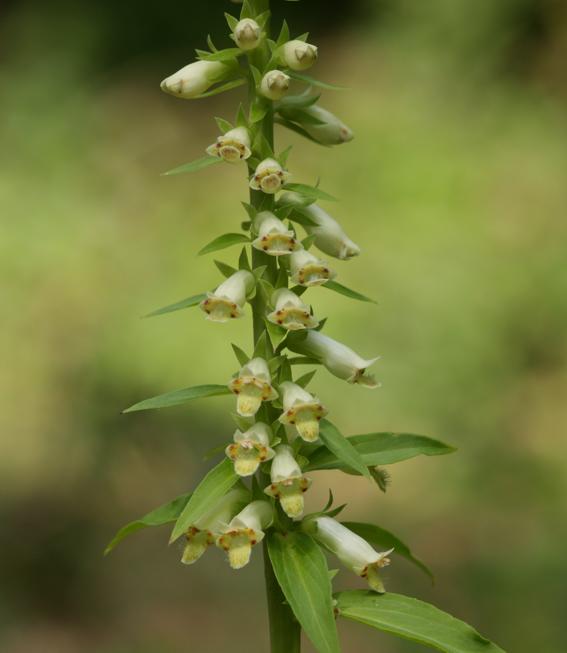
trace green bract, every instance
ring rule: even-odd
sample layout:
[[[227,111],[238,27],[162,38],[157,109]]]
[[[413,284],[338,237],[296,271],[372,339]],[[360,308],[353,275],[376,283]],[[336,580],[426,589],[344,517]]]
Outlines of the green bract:
[[[349,142],[354,134],[340,119],[318,104],[319,98],[310,88],[338,88],[302,72],[316,64],[319,51],[306,34],[293,36],[285,20],[276,38],[271,37],[269,0],[243,0],[239,16],[225,15],[235,47],[218,50],[209,36],[206,50],[197,50],[198,59],[166,78],[161,87],[169,94],[186,99],[205,98],[246,84],[249,90],[246,106],[239,105],[233,118],[215,117],[206,153],[193,152],[194,161],[171,169],[166,176],[211,168],[218,180],[226,170],[225,164],[241,166],[243,185],[250,193],[243,222],[239,216],[198,253],[202,255],[241,245],[240,253],[227,261],[214,260],[219,273],[214,288],[187,289],[193,295],[148,314],[158,315],[198,306],[201,310],[184,314],[187,320],[205,319],[226,325],[209,327],[226,329],[228,353],[232,318],[251,317],[254,346],[231,344],[237,360],[232,378],[164,393],[136,403],[124,413],[178,405],[200,398],[224,396],[237,427],[211,444],[210,456],[225,456],[201,480],[193,479],[187,493],[123,527],[107,547],[107,552],[128,535],[146,527],[174,523],[170,541],[185,538],[182,560],[187,566],[222,549],[234,570],[245,566],[263,543],[272,653],[300,653],[302,629],[319,653],[340,653],[336,615],[451,653],[496,653],[501,650],[464,623],[423,602],[386,592],[382,570],[394,559],[386,584],[396,576],[396,562],[405,558],[432,578],[429,568],[400,539],[382,526],[336,520],[344,506],[333,507],[333,493],[323,510],[309,512],[309,487],[325,482],[321,470],[339,470],[351,476],[350,483],[374,482],[385,492],[389,475],[381,468],[420,455],[430,456],[452,453],[453,447],[421,435],[375,432],[347,437],[339,406],[325,401],[324,386],[314,387],[315,370],[304,372],[297,366],[306,365],[326,370],[344,382],[376,389],[379,384],[368,370],[377,360],[376,352],[360,351],[322,333],[326,320],[317,318],[316,304],[322,286],[355,301],[374,303],[373,299],[334,280],[344,269],[361,251],[348,225],[342,225],[317,203],[335,201],[333,195],[295,176],[291,147],[280,151],[273,137],[276,123],[326,147]],[[349,591],[333,596],[331,582],[336,572],[328,569],[326,554],[336,557],[349,575],[364,578],[373,592]],[[306,93],[288,94],[290,83],[306,86]]]

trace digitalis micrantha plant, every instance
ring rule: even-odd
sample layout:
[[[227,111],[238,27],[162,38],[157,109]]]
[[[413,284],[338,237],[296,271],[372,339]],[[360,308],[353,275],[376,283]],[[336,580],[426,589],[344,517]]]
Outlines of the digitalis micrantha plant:
[[[463,622],[417,599],[386,592],[383,569],[402,557],[430,576],[430,571],[397,537],[381,526],[339,521],[340,507],[334,507],[332,492],[327,505],[309,513],[305,501],[313,484],[324,482],[318,470],[339,470],[351,476],[349,482],[372,482],[385,491],[387,475],[381,467],[421,454],[430,455],[450,453],[453,448],[425,436],[376,432],[345,437],[335,424],[341,424],[340,406],[327,404],[321,373],[315,388],[314,373],[320,366],[346,383],[374,390],[378,385],[373,374],[376,352],[360,351],[327,335],[316,308],[321,286],[357,301],[371,300],[337,281],[343,267],[362,252],[351,232],[324,209],[333,199],[327,192],[295,179],[289,148],[281,152],[274,138],[275,124],[327,148],[351,142],[354,132],[321,104],[318,89],[333,89],[305,72],[316,64],[320,52],[305,34],[293,37],[285,21],[275,41],[271,38],[269,0],[245,0],[238,17],[225,14],[234,46],[219,50],[208,37],[208,50],[197,50],[197,59],[163,80],[161,89],[179,99],[198,99],[247,85],[248,101],[236,109],[234,121],[216,117],[217,132],[202,157],[167,174],[191,172],[213,165],[241,166],[249,196],[241,228],[215,238],[201,253],[242,245],[241,253],[231,264],[216,262],[221,276],[215,287],[154,312],[152,316],[197,306],[206,320],[222,324],[230,339],[230,321],[252,318],[253,350],[231,345],[237,361],[233,378],[174,391],[138,403],[125,412],[164,407],[207,397],[227,395],[235,422],[234,433],[227,433],[223,459],[186,493],[120,530],[107,550],[140,527],[174,523],[171,540],[183,542],[181,562],[192,566],[204,555],[224,555],[232,569],[241,569],[263,549],[272,653],[299,653],[302,629],[319,653],[340,652],[336,621],[346,618],[451,653],[495,653],[501,650]],[[333,594],[332,580],[337,570],[328,570],[327,555],[368,587]]]

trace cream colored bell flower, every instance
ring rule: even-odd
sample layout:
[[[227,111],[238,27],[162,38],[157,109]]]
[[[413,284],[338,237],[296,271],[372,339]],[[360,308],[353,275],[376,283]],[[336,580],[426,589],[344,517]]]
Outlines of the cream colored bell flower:
[[[230,566],[234,569],[239,569],[248,564],[253,546],[262,541],[265,535],[264,530],[271,525],[273,518],[273,513],[271,505],[267,501],[259,500],[251,503],[235,516],[217,539],[217,546],[227,552]]]
[[[380,358],[378,357],[366,360],[362,358],[355,352],[345,345],[317,331],[310,330],[302,340],[295,343],[290,342],[289,347],[296,352],[319,359],[332,374],[352,384],[358,384],[375,389],[378,385],[373,376],[367,374],[367,369]]]
[[[237,489],[229,492],[208,512],[189,527],[185,535],[186,541],[181,561],[188,565],[195,563],[205,552],[208,547],[215,543],[216,539],[233,517],[246,506],[250,494],[245,489]]]
[[[272,70],[267,72],[261,80],[260,89],[260,93],[265,97],[271,100],[275,101],[279,100],[286,95],[289,89],[291,77],[279,70]]]
[[[311,480],[304,476],[293,454],[293,450],[288,445],[281,445],[276,448],[276,454],[272,462],[270,475],[271,484],[264,489],[265,493],[279,500],[282,509],[291,519],[300,519],[304,510],[304,501],[303,494],[311,486]]]
[[[233,163],[248,159],[251,155],[249,131],[244,127],[237,127],[218,137],[215,143],[207,147],[206,151],[209,155],[220,158],[229,163]]]
[[[316,539],[339,558],[343,564],[357,575],[366,579],[371,589],[379,593],[385,593],[384,586],[378,571],[391,562],[387,556],[392,553],[393,549],[380,553],[376,552],[370,544],[337,521],[329,517],[319,517],[306,527]]]
[[[281,197],[281,201],[287,204],[302,205],[302,213],[306,214],[316,225],[305,225],[305,229],[307,233],[315,237],[314,243],[317,248],[329,255],[342,260],[348,260],[360,254],[360,247],[347,236],[339,223],[321,208],[315,204],[305,206],[300,195],[292,192],[287,192]]]
[[[268,365],[264,359],[258,357],[251,360],[239,370],[238,376],[229,383],[228,387],[237,397],[237,410],[238,414],[244,417],[250,417],[255,415],[263,401],[271,401],[277,398],[278,394],[271,384],[271,378]]]
[[[286,288],[282,288],[275,291],[272,296],[271,300],[275,308],[267,317],[269,321],[291,331],[314,328],[318,326],[319,322],[315,316],[311,314],[310,309],[301,299],[298,295]]]
[[[231,68],[223,63],[215,61],[204,61],[200,60],[189,64],[163,80],[160,85],[161,89],[165,92],[180,98],[189,99],[194,98],[207,91],[212,84],[222,81],[229,75]]]
[[[244,18],[238,22],[233,31],[233,38],[237,46],[244,51],[248,51],[257,48],[261,41],[262,35],[262,31],[258,23],[254,20],[250,18]]]
[[[225,451],[226,455],[234,462],[235,471],[239,476],[244,477],[253,475],[257,470],[261,463],[270,460],[274,457],[274,451],[270,447],[270,443],[272,435],[271,431],[267,425],[258,421],[249,429],[246,432],[236,431],[233,437],[234,443],[228,445]]]
[[[327,266],[326,261],[319,259],[308,251],[303,249],[295,252],[291,255],[290,259],[291,279],[298,284],[307,287],[321,285],[334,278],[337,274]]]
[[[207,293],[207,298],[202,301],[199,305],[201,309],[207,314],[207,319],[211,321],[224,323],[230,319],[242,317],[246,299],[253,289],[255,284],[255,279],[252,273],[245,270],[241,270],[236,272],[217,287],[213,293]]]
[[[300,386],[291,382],[283,382],[279,387],[282,394],[283,406],[283,413],[278,419],[282,424],[295,427],[301,438],[308,442],[313,442],[319,438],[319,421],[328,414],[328,410],[322,405],[320,401]]]
[[[259,236],[251,243],[254,248],[273,256],[277,256],[288,255],[295,251],[302,248],[301,242],[297,240],[294,232],[288,229],[285,224],[272,213],[268,211],[263,211],[258,213],[254,221],[254,227]]]
[[[318,48],[315,46],[300,40],[292,40],[284,44],[281,51],[281,58],[283,63],[292,70],[299,71],[309,68],[314,64],[318,57]]]
[[[267,194],[276,194],[287,182],[290,176],[275,159],[267,158],[258,165],[255,172],[250,181],[250,187],[255,190],[260,190]]]

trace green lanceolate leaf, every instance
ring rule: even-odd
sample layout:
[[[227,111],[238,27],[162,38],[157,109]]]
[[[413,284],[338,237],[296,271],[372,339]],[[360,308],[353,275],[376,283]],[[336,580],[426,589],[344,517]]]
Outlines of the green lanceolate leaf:
[[[296,183],[289,183],[284,186],[285,190],[296,192],[306,197],[318,200],[337,201],[335,197],[316,187],[304,184]]]
[[[342,522],[348,528],[377,548],[386,549],[394,548],[394,553],[401,556],[414,564],[428,576],[433,583],[434,578],[433,574],[429,568],[420,560],[414,556],[409,547],[392,533],[378,526],[366,523],[352,522]]]
[[[238,481],[239,477],[234,470],[234,465],[229,459],[225,459],[209,471],[196,488],[177,520],[170,538],[171,543],[184,534],[191,525],[210,510]]]
[[[142,517],[127,524],[119,530],[104,551],[105,556],[109,553],[124,539],[128,536],[138,531],[147,527],[159,526],[176,521],[192,494],[186,493],[167,503],[160,506]]]
[[[303,137],[315,143],[327,147],[331,147],[321,142],[311,135],[303,128],[299,125],[280,116],[274,119],[275,123],[279,124],[289,130],[294,132]]]
[[[216,238],[209,243],[198,252],[199,256],[227,248],[234,245],[244,243],[248,243],[249,239],[246,235],[238,233],[227,233]]]
[[[306,388],[315,375],[317,371],[318,370],[313,370],[303,375],[294,381],[295,384],[298,385],[303,388]]]
[[[322,420],[320,424],[320,437],[329,452],[344,465],[365,476],[370,479],[372,478],[365,463],[359,453],[349,440],[343,436],[333,424],[327,420]]]
[[[447,653],[505,653],[502,649],[482,636],[473,628],[465,623],[429,604],[413,598],[391,593],[381,595],[360,590],[341,592],[336,595],[340,616],[375,628]]]
[[[343,87],[329,83],[323,82],[304,74],[294,71],[289,71],[288,69],[287,74],[292,78],[314,86],[328,90],[345,90],[345,87]]]
[[[360,301],[372,303],[376,304],[376,301],[343,285],[332,280],[329,280],[322,286],[330,290],[332,290],[349,298]]]
[[[210,61],[227,61],[233,59],[235,59],[244,54],[242,50],[238,48],[229,48],[221,50],[206,55],[200,56],[201,60]]]
[[[207,385],[194,386],[181,389],[153,397],[137,403],[124,410],[124,413],[168,407],[178,405],[196,399],[230,394],[230,391],[226,385],[209,384]]]
[[[220,131],[224,134],[233,129],[233,125],[228,121],[224,119],[219,117],[215,117],[215,120]]]
[[[166,306],[156,310],[146,315],[145,317],[150,317],[164,314],[196,306],[208,296],[204,293],[200,293],[202,294],[194,295],[189,297],[172,304]]]
[[[162,176],[169,176],[189,172],[194,172],[221,162],[221,159],[219,159],[208,155],[188,163],[179,166],[162,174]]]
[[[215,260],[214,261],[214,262],[216,266],[223,275],[227,278],[233,275],[237,270],[231,266],[221,261]]]
[[[201,99],[219,94],[233,89],[243,85],[247,82],[244,78],[240,78],[233,80],[229,81],[216,87],[211,90],[201,94],[195,97],[195,99]]]
[[[455,448],[437,440],[424,436],[409,434],[381,433],[371,433],[347,438],[361,457],[365,465],[370,466],[388,465],[415,457],[419,455],[442,455],[454,452]],[[339,469],[344,468],[344,463],[324,447],[320,447],[310,455],[310,464],[308,469],[312,471],[323,469]]]
[[[269,555],[276,577],[285,597],[298,621],[316,649],[320,653],[339,653],[340,649],[332,604],[331,587],[326,559],[322,551],[311,537],[303,533],[291,532],[284,534],[270,532],[267,539]]]
[[[250,359],[248,356],[241,348],[234,344],[231,344],[232,348],[238,361],[242,366],[247,364]]]

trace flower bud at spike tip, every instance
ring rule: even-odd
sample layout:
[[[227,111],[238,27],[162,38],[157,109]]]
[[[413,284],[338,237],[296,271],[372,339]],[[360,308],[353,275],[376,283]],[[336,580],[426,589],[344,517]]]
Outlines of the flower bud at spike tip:
[[[319,259],[309,252],[305,250],[300,250],[293,253],[290,259],[291,277],[294,282],[300,285],[308,287],[312,286],[321,285],[334,278],[337,274],[330,269],[326,261]]]
[[[373,376],[365,374],[367,369],[380,358],[365,360],[347,346],[319,332],[310,330],[302,340],[295,343],[290,341],[289,348],[296,352],[319,359],[332,374],[353,384],[359,384],[371,388],[376,388],[377,384]]]
[[[319,435],[319,422],[328,412],[326,408],[313,396],[297,384],[290,382],[284,382],[279,386],[283,399],[283,405],[284,413],[278,418],[282,424],[287,425],[294,426],[302,439],[308,442],[312,442],[318,439]]]
[[[206,151],[209,155],[220,158],[229,163],[233,163],[248,159],[251,155],[250,144],[250,138],[248,130],[244,127],[237,127],[218,137],[216,142],[208,147]]]
[[[250,18],[246,18],[239,21],[235,27],[233,33],[233,37],[236,44],[240,49],[246,51],[255,49],[260,44],[262,32],[260,27],[256,21]]]
[[[339,558],[344,565],[360,577],[366,578],[371,589],[379,593],[384,593],[385,589],[378,571],[390,563],[388,556],[394,549],[380,553],[376,552],[365,540],[335,520],[329,517],[318,517],[304,527],[322,544]]]
[[[245,477],[253,475],[257,470],[261,463],[272,459],[274,455],[274,451],[269,446],[272,434],[268,426],[260,422],[259,421],[244,433],[238,430],[234,434],[234,443],[229,445],[225,451],[227,457],[233,460],[236,473],[240,476]]]
[[[301,298],[293,292],[285,288],[281,288],[273,293],[272,298],[272,303],[275,307],[274,311],[270,313],[267,317],[269,321],[282,327],[290,331],[294,331],[309,328],[316,328],[319,323],[316,317],[312,315],[308,306],[302,302]]]
[[[264,359],[260,358],[254,358],[241,368],[237,377],[230,382],[228,386],[231,391],[237,395],[237,410],[238,414],[244,417],[249,417],[254,416],[260,407],[262,401],[271,401],[277,398],[278,394],[272,386],[268,365]]]
[[[247,295],[253,290],[255,283],[254,275],[244,269],[236,272],[222,283],[217,288],[213,293],[207,293],[207,298],[202,301],[199,306],[207,315],[208,320],[222,323],[234,318],[242,317]]]
[[[224,527],[246,504],[249,494],[246,490],[238,489],[229,492],[207,513],[193,524],[186,533],[186,543],[181,561],[188,565],[195,563],[205,552],[208,547],[214,543]]]
[[[276,448],[276,455],[272,462],[270,475],[272,483],[264,489],[265,493],[277,499],[287,516],[293,519],[300,519],[303,514],[304,508],[303,494],[311,486],[311,480],[302,475],[301,469],[294,457],[292,448],[284,444]]]
[[[211,85],[224,79],[228,76],[230,69],[228,66],[220,62],[212,61],[196,61],[181,69],[161,82],[160,86],[163,91],[172,95],[186,99],[190,99],[194,98],[208,90]]]
[[[252,547],[264,539],[264,530],[270,526],[273,518],[271,505],[267,501],[259,500],[251,503],[235,516],[217,539],[217,545],[227,552],[230,565],[234,569],[240,569],[249,563]]]
[[[302,206],[302,211],[307,214],[316,225],[305,225],[306,232],[315,237],[314,243],[317,248],[329,255],[342,260],[347,260],[360,254],[360,247],[347,236],[338,222],[317,205],[313,204],[306,206]],[[287,192],[282,197],[282,201],[289,203],[302,204],[301,197],[295,193]]]
[[[318,48],[315,46],[300,40],[293,40],[284,44],[282,48],[281,55],[282,62],[291,69],[297,71],[308,69],[314,64],[318,57]]]
[[[250,187],[254,190],[260,190],[267,194],[276,194],[288,180],[290,176],[275,159],[269,158],[262,161],[257,167],[255,172],[250,181]]]
[[[290,84],[290,77],[281,71],[277,70],[272,70],[265,74],[261,81],[260,92],[263,96],[271,100],[279,100],[287,94]]]
[[[288,255],[297,250],[302,248],[301,243],[297,240],[293,231],[288,230],[284,223],[280,220],[272,213],[268,211],[258,213],[253,224],[258,236],[252,243],[253,247],[270,255],[275,256]]]

